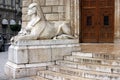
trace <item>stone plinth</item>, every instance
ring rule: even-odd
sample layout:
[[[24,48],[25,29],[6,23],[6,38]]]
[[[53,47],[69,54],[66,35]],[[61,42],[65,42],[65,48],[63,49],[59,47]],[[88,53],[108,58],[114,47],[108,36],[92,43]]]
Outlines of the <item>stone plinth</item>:
[[[21,41],[17,43],[13,44],[9,47],[8,58],[8,62],[6,63],[5,70],[6,74],[13,78],[17,78],[29,76],[33,76],[36,75],[37,71],[41,70],[45,70],[47,65],[53,65],[55,60],[62,60],[63,58],[63,56],[70,55],[71,55],[71,52],[76,51],[80,51],[80,47],[78,40],[74,39],[72,41],[72,39],[70,40],[33,40]]]

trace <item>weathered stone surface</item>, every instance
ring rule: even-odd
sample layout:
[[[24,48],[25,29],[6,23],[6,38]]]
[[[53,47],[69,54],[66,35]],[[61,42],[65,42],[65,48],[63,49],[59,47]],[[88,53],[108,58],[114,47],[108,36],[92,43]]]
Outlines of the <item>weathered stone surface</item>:
[[[56,13],[54,14],[47,14],[45,15],[46,19],[51,21],[54,20],[52,21],[57,20],[59,19],[59,15]]]
[[[84,43],[86,44],[81,44],[82,52],[86,52],[97,53],[106,53],[110,54],[115,50],[118,50],[116,49],[115,49],[114,44],[95,44],[89,43],[91,44]],[[116,54],[116,53],[115,52],[115,54]]]
[[[29,53],[28,55],[28,50],[26,46],[20,47],[12,45],[9,47],[8,56],[8,60],[12,62],[18,64],[22,64],[30,62],[28,60],[30,59],[28,57]]]
[[[9,49],[8,60],[12,62],[17,64],[30,63],[36,63],[45,62],[52,61],[56,60],[63,59],[63,56],[70,55],[72,51],[80,51],[81,49],[80,50],[80,45],[78,44],[76,44],[76,40],[64,40],[64,43],[63,40],[45,40],[47,41],[41,40],[32,40],[34,41],[28,40],[30,41],[21,41],[15,44],[12,44]]]
[[[111,60],[107,59],[109,60],[105,59],[102,59],[98,58],[100,59],[96,58],[83,57],[75,56],[68,56],[64,57],[64,60],[67,60],[80,63],[89,64],[98,64],[102,65],[115,66],[120,66],[120,61],[118,60]]]
[[[82,70],[74,69],[66,67],[60,66],[52,66],[48,68],[50,69],[49,70],[63,74],[71,75],[72,76],[76,76],[80,78],[81,77],[93,79],[107,80],[119,80],[120,78],[118,74],[112,74],[106,73],[108,74],[99,72],[90,71]]]
[[[46,5],[59,5],[59,0],[46,0]]]
[[[34,76],[29,78],[32,80],[50,80],[39,76]]]
[[[31,2],[32,4],[32,0],[23,0],[23,7],[25,7],[29,5]]]
[[[63,56],[71,55],[71,52],[74,51],[79,51],[80,50],[79,46],[78,48],[79,44],[77,45],[78,44],[72,44],[68,45],[53,45],[51,46],[52,52],[53,57],[52,55],[52,61],[57,60],[62,60],[63,58]]]
[[[87,57],[95,58],[99,59],[97,58],[102,59],[108,59],[106,60],[110,59],[111,60],[120,58],[119,57],[118,55],[118,57],[113,54],[103,53],[92,53],[80,52],[72,52],[73,57],[74,56]]]
[[[28,52],[29,56],[29,63],[37,63],[44,62],[48,62],[52,61],[51,56],[52,58],[51,47],[49,46],[30,46],[28,47],[29,53]]]
[[[56,61],[56,64],[60,66],[64,66],[74,68],[78,68],[78,64],[73,62],[68,61],[64,61],[58,60],[60,61]]]
[[[34,64],[22,64],[18,65],[14,63],[10,62],[7,62],[5,66],[5,73],[6,73],[8,77],[15,78],[21,78],[26,77],[35,76],[38,71],[41,71],[46,70],[46,66],[51,65],[55,64],[53,63],[55,62],[42,63],[36,64],[38,63]]]
[[[27,22],[22,22],[22,26],[24,29],[27,25]]]
[[[57,73],[49,71],[41,71],[37,74],[40,76],[48,79],[55,80],[90,80],[92,79],[87,79],[74,76],[66,75],[59,73]]]
[[[8,57],[8,64],[7,62],[5,68],[7,75],[8,75],[14,78],[25,77],[33,75],[35,75],[35,74],[38,70],[40,68],[44,66],[52,65],[56,63],[52,62],[52,61],[59,60],[63,59],[63,56],[69,55],[73,52],[71,51],[80,51],[81,49],[80,50],[80,45],[76,43],[76,39],[75,41],[73,40],[64,40],[64,43],[63,40],[49,40],[43,41],[45,40],[38,41],[40,40],[31,41],[27,40],[29,41],[23,41],[16,43],[12,44],[9,48]]]
[[[78,52],[72,52],[73,57],[74,56],[87,57],[91,57],[92,59],[93,55],[92,53],[88,53]]]
[[[45,0],[33,0],[33,2],[39,3],[41,6],[45,5]]]
[[[78,46],[79,40],[77,39],[63,39],[65,40],[59,39],[61,40],[22,40],[18,42],[15,44],[12,45],[23,46],[43,46],[56,45],[61,45],[66,44],[64,45],[71,44],[77,44]],[[79,46],[79,48],[80,48],[80,47]]]
[[[44,40],[46,41],[42,40],[29,40],[27,41],[21,41],[15,44],[12,44],[9,49],[8,60],[17,64],[28,63],[44,62],[57,60],[59,59],[63,59],[63,56],[68,55],[70,55],[72,51],[76,51],[74,50],[79,51],[80,49],[79,44],[77,44],[77,40],[64,40],[64,43],[63,40]]]
[[[65,12],[65,7],[63,6],[53,6],[52,8],[52,12],[61,12],[61,13]]]
[[[49,6],[45,6],[47,7],[42,7],[43,13],[51,13],[52,12],[52,8]]]

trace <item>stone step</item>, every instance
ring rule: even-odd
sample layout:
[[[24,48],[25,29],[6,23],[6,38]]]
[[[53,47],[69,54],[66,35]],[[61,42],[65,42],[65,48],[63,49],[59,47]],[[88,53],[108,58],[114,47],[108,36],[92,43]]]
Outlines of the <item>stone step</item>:
[[[32,77],[28,77],[16,79],[8,79],[11,80],[50,80],[39,76],[30,76]],[[0,78],[0,80],[1,80],[1,79]]]
[[[112,43],[98,43],[100,44],[96,43],[82,43],[81,46],[81,50],[82,52],[86,52],[99,53],[111,53],[115,51],[115,52],[120,50],[119,49],[120,48],[116,49],[118,48],[115,48],[120,46],[116,46]]]
[[[38,76],[46,78],[52,80],[97,80],[95,79],[87,79],[79,77],[68,75],[66,75],[64,74],[51,71],[39,71],[38,74]]]
[[[103,65],[116,66],[120,66],[120,61],[118,60],[108,60],[95,58],[91,58],[87,57],[88,58],[77,56],[64,56],[64,60],[75,62],[81,63],[84,64],[94,64]]]
[[[50,80],[48,79],[43,77],[37,76],[33,77],[31,77],[31,80]]]
[[[106,73],[108,74],[99,72],[91,71],[82,70],[74,69],[70,68],[61,66],[49,66],[48,70],[59,73],[63,74],[67,74],[67,75],[81,77],[89,79],[90,79],[94,80],[92,79],[100,80],[120,80],[120,75],[116,74],[112,74]]]
[[[113,54],[105,53],[92,53],[80,52],[72,52],[73,57],[74,56],[87,57],[94,58],[107,59],[108,60],[109,59],[110,60],[119,59],[120,57],[117,56]]]
[[[116,67],[103,65],[97,65],[93,64],[95,65],[91,64],[82,64],[74,62],[66,61],[64,61],[60,60],[62,61],[57,61],[56,64],[60,66],[63,66],[72,68],[84,70],[93,71],[101,72],[108,73],[116,74],[120,74],[120,67]]]

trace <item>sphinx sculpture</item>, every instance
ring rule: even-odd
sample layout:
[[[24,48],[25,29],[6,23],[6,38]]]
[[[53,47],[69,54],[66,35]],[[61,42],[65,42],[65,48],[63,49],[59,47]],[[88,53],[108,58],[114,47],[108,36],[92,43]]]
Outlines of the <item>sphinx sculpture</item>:
[[[11,38],[11,42],[16,42],[20,40],[36,40],[51,39],[70,39],[75,38],[71,35],[71,31],[69,26],[64,22],[60,21],[53,23],[50,22],[46,20],[43,14],[41,7],[40,6],[39,7],[37,3],[33,3],[29,5],[28,9],[28,13],[27,13],[31,18],[27,25],[24,29],[20,29],[22,30],[18,33],[19,34]]]

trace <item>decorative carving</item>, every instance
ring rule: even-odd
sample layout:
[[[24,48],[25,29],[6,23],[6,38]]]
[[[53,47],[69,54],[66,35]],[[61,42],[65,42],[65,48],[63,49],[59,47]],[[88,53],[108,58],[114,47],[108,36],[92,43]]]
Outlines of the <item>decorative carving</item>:
[[[18,35],[11,38],[11,42],[16,42],[20,40],[35,40],[39,39],[37,40],[46,39],[70,39],[74,38],[71,34],[70,28],[65,21],[59,21],[54,23],[50,23],[50,22],[46,20],[43,14],[41,7],[40,6],[39,7],[37,3],[33,3],[29,5],[28,10],[28,14],[31,18],[31,20],[29,21],[27,26],[23,29],[21,29],[21,30],[18,34]]]

